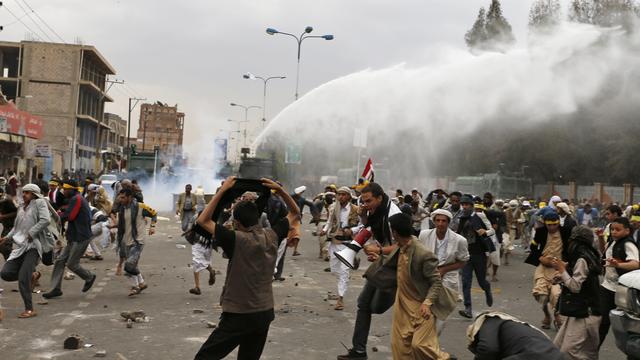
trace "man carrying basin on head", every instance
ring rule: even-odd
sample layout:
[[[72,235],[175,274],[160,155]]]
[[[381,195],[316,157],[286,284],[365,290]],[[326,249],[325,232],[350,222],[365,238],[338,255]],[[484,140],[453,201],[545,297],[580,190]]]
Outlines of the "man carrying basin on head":
[[[340,252],[334,255],[350,268],[354,268],[354,260],[357,252],[364,247],[365,252],[369,256],[369,260],[373,260],[375,256],[369,254],[390,254],[396,247],[393,243],[389,221],[389,217],[401,212],[391,200],[379,184],[373,182],[362,188],[360,201],[361,205],[360,216],[361,223],[360,229],[355,236],[355,240],[350,243]],[[347,354],[338,356],[337,360],[367,359],[366,347],[371,321],[371,314],[383,314],[393,305],[395,297],[395,291],[382,291],[366,281],[357,301],[358,307],[352,342],[353,348],[349,350]],[[378,243],[364,246],[368,240],[374,240]]]

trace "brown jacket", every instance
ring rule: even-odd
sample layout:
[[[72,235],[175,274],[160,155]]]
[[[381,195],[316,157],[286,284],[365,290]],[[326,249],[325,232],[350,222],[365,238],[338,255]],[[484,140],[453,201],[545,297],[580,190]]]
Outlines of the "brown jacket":
[[[331,228],[328,233],[330,238],[338,234],[335,234],[341,229],[339,228],[340,222],[340,211],[341,207],[339,202],[335,202],[330,210],[329,218],[331,222]],[[349,227],[354,227],[358,225],[359,221],[358,210],[358,206],[351,203],[347,205],[350,209],[348,223]]]
[[[411,277],[413,284],[421,297],[432,302],[431,310],[436,317],[442,321],[456,308],[457,294],[453,291],[443,286],[441,278],[437,269],[438,263],[438,259],[435,254],[428,250],[420,243],[418,239],[414,236],[412,242],[408,245],[407,252]],[[385,260],[390,267],[397,268],[399,252],[399,248],[396,248]]]
[[[183,213],[186,197],[186,193],[182,192],[179,196],[176,205],[176,209],[181,219],[184,214]],[[192,207],[192,211],[195,211],[196,207],[197,197],[192,191],[190,195]]]

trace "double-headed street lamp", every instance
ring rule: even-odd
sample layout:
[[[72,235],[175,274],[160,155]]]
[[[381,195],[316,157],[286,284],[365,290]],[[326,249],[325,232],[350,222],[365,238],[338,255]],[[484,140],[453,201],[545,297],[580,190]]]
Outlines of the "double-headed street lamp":
[[[298,46],[297,51],[297,62],[296,79],[296,83],[295,100],[297,100],[299,96],[299,81],[300,65],[301,47],[302,43],[305,39],[312,38],[321,38],[327,40],[333,40],[334,36],[329,34],[325,35],[317,36],[307,35],[313,31],[313,29],[311,26],[307,26],[304,31],[299,37],[293,34],[279,31],[273,28],[267,28],[266,33],[270,35],[279,34],[287,35],[293,37],[296,41]]]
[[[268,81],[274,79],[284,79],[287,77],[285,76],[277,76],[267,77],[257,76],[251,73],[247,73],[243,75],[243,79],[248,79],[252,80],[259,79],[263,81],[263,107],[262,105],[263,112],[263,116],[262,118],[263,124],[264,127],[266,123],[266,103],[267,85]]]
[[[249,110],[255,108],[255,109],[259,109],[262,107],[254,105],[248,106],[247,106],[235,103],[230,103],[230,106],[243,108],[245,110],[245,114],[244,121],[241,121],[247,123],[248,121],[248,112]],[[243,135],[244,137],[244,147],[248,146],[247,145],[246,138],[247,140],[247,126],[245,123],[245,127]],[[238,127],[240,126],[239,124],[240,122],[238,122]],[[232,121],[234,120],[229,120]]]

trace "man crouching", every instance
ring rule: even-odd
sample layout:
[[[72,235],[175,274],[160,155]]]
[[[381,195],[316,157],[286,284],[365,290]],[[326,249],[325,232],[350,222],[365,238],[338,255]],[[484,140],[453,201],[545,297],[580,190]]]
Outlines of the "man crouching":
[[[411,359],[447,359],[456,358],[440,350],[436,327],[436,319],[444,320],[455,307],[455,293],[443,286],[438,269],[438,258],[421,244],[413,234],[412,222],[411,217],[405,214],[397,214],[388,218],[393,237],[397,242],[398,248],[390,254],[389,261],[397,261],[397,290],[393,314],[391,341],[392,352],[394,360]]]
[[[268,230],[259,225],[260,214],[255,203],[250,201],[242,201],[234,206],[233,219],[236,231],[230,230],[214,222],[212,217],[225,192],[232,188],[236,181],[236,177],[229,177],[197,219],[197,224],[212,235],[229,258],[226,277],[220,300],[222,309],[219,325],[212,333],[196,354],[195,359],[222,359],[239,346],[238,359],[260,359],[267,337],[270,324],[274,318],[274,304],[272,286],[272,275],[276,260],[279,243],[286,238],[289,228],[289,223],[286,217],[281,219]],[[294,200],[276,183],[267,179],[262,179],[263,186],[270,188],[283,198],[290,212],[296,215],[300,212]]]

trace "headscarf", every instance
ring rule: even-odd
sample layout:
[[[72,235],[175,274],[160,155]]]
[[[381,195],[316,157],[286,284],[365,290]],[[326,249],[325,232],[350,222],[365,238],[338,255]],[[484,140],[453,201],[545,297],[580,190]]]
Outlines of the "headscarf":
[[[600,274],[602,269],[601,265],[600,256],[598,252],[593,245],[594,241],[594,233],[589,227],[582,225],[573,227],[568,244],[568,259],[570,267],[572,268],[580,258],[585,259],[590,273]]]

